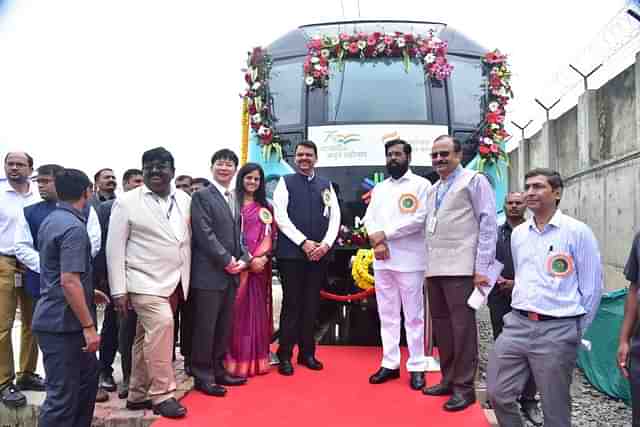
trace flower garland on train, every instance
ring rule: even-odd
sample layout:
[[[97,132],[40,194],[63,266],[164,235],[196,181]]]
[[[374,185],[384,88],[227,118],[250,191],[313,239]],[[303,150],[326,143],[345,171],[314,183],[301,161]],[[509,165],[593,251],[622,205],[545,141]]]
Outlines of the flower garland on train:
[[[478,153],[480,157],[477,168],[482,171],[488,166],[502,160],[508,163],[508,157],[503,147],[505,141],[510,136],[505,129],[506,106],[513,97],[510,81],[511,73],[507,60],[507,55],[503,54],[497,49],[486,54],[483,60],[483,64],[487,78],[487,92],[486,109],[483,122],[479,131]],[[496,168],[498,176],[500,176],[500,169]]]
[[[340,33],[338,36],[320,35],[313,36],[307,45],[308,53],[304,63],[305,84],[311,88],[323,88],[328,86],[330,61],[337,60],[340,68],[345,59],[358,59],[393,57],[402,57],[406,71],[412,58],[419,60],[427,77],[439,80],[445,80],[452,72],[453,66],[449,64],[446,57],[448,46],[447,42],[436,37],[431,33],[424,35],[416,35],[409,33],[396,32],[390,33],[375,32],[371,33],[360,32],[355,34]]]
[[[269,81],[272,64],[272,58],[264,49],[257,47],[248,53],[247,67],[244,71],[244,76],[247,87],[241,95],[247,105],[247,109],[246,113],[249,118],[249,126],[257,133],[262,150],[262,155],[265,160],[269,160],[274,153],[279,160],[282,156],[282,148],[279,137],[274,132],[275,117],[273,116],[272,99],[269,87]]]

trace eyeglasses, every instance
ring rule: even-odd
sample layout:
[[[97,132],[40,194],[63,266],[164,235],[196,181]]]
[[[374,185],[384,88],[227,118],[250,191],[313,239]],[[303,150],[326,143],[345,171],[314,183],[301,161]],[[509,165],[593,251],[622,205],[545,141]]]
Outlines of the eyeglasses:
[[[164,163],[155,163],[143,165],[143,171],[147,172],[151,172],[154,170],[164,171],[169,170],[172,168],[171,164],[167,162],[162,162]]]
[[[438,156],[442,158],[446,158],[450,155],[450,151],[438,151],[436,152],[432,152],[431,154],[431,158],[434,159],[438,158]]]

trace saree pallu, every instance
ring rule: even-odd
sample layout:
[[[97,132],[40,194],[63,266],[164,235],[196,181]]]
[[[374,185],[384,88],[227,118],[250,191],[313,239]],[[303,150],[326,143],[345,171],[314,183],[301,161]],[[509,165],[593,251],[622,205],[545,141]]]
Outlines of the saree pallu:
[[[268,373],[270,368],[269,347],[273,331],[272,314],[272,300],[271,289],[272,275],[271,262],[268,262],[262,272],[243,272],[240,277],[240,282],[236,295],[230,343],[225,360],[225,365],[228,372],[235,376],[246,377]],[[244,206],[241,211],[243,226],[243,237],[246,247],[253,256],[261,256],[271,252],[275,229],[275,224],[265,224],[261,221],[259,213],[263,206],[254,202]]]

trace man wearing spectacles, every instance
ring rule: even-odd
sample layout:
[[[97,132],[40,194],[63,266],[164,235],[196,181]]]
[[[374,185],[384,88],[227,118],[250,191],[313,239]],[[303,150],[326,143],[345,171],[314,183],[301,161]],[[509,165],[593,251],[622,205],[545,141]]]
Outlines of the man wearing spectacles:
[[[481,289],[488,284],[488,269],[495,259],[497,231],[495,198],[493,189],[488,181],[482,174],[462,168],[460,164],[462,156],[461,142],[446,134],[435,139],[432,148],[432,164],[440,178],[429,193],[427,200],[428,212],[426,227],[427,264],[425,273],[434,332],[439,349],[442,378],[441,383],[423,390],[423,394],[435,396],[451,395],[444,405],[445,411],[460,411],[475,403],[474,379],[478,361],[475,311],[466,304],[475,287]]]

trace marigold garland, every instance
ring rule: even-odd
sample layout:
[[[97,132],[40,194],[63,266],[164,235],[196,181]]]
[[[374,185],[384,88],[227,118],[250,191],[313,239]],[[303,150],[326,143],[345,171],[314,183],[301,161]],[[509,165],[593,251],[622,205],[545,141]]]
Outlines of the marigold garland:
[[[370,268],[373,262],[374,256],[372,249],[359,249],[356,253],[352,266],[352,276],[357,286],[362,289],[366,290],[374,287],[374,276],[369,271]]]

